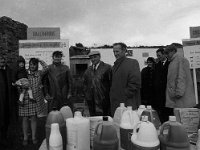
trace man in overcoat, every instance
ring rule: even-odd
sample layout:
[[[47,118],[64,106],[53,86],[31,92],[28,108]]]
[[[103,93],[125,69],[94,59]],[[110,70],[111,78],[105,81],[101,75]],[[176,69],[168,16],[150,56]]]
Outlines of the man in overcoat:
[[[165,106],[169,108],[187,108],[194,107],[196,104],[195,99],[195,95],[193,83],[190,71],[190,68],[189,61],[185,58],[177,53],[177,49],[175,45],[171,44],[166,47],[164,52],[165,52],[166,55],[170,62],[168,69],[167,81],[166,94],[166,102]]]
[[[153,107],[157,112],[162,123],[169,120],[168,116],[170,116],[167,114],[173,114],[169,111],[172,111],[166,107],[165,108],[166,98],[166,92],[167,76],[169,63],[170,63],[166,57],[166,56],[164,53],[164,48],[159,48],[156,52],[158,60],[157,64],[155,65],[154,76],[153,82],[154,84],[154,89],[153,87],[154,93],[154,98],[152,102],[152,105]]]
[[[126,44],[122,43],[116,43],[114,44],[113,45],[113,52],[116,58],[116,60],[112,69],[112,83],[110,91],[111,111],[111,116],[113,116],[115,111],[118,106],[119,108],[120,103],[125,103],[125,106],[132,106],[133,109],[137,109],[138,107],[141,103],[140,96],[141,80],[141,76],[139,64],[137,60],[135,59],[127,58],[126,56],[127,48]]]
[[[83,76],[84,88],[85,97],[88,105],[90,114],[91,116],[106,115],[110,115],[110,99],[109,95],[111,80],[111,66],[101,61],[101,56],[99,51],[93,51],[89,53],[89,55],[92,65],[88,67]]]
[[[7,140],[7,136],[8,128],[11,122],[11,120],[13,124],[15,120],[16,122],[17,116],[17,104],[15,99],[13,98],[16,98],[15,95],[14,89],[12,85],[13,80],[13,72],[10,68],[6,63],[6,60],[4,56],[0,55],[0,147],[7,146],[8,146],[9,141]]]

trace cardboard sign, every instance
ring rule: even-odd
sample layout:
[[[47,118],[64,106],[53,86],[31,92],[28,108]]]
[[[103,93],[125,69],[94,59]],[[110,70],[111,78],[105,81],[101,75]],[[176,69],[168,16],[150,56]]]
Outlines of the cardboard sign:
[[[198,131],[199,121],[199,109],[195,108],[175,108],[174,111],[176,117],[178,122],[182,123],[188,133],[196,133]]]

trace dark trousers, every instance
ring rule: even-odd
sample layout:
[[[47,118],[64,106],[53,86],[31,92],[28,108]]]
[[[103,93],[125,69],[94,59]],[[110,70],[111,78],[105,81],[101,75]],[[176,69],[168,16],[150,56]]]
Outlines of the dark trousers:
[[[111,113],[110,108],[110,104],[109,106],[110,102],[107,102],[103,101],[102,108],[102,112],[97,112],[96,110],[96,106],[94,100],[88,100],[87,102],[90,114],[90,116],[110,116]]]

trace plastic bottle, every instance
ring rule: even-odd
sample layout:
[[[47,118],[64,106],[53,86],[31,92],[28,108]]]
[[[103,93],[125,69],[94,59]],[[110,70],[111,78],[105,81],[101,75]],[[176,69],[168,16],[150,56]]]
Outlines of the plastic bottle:
[[[159,141],[157,132],[155,127],[152,123],[148,121],[148,116],[142,116],[142,120],[138,123],[134,129],[133,134],[131,138],[133,145],[132,149],[137,150],[158,150],[160,142]]]
[[[117,132],[112,122],[108,121],[108,117],[104,116],[106,117],[103,117],[103,122],[98,124],[95,130],[94,137],[94,150],[118,150],[118,146],[119,146],[118,142],[119,142],[117,135]]]
[[[67,118],[72,118],[73,116],[73,114],[71,108],[68,106],[63,106],[60,110],[60,111],[63,116],[64,120],[69,119]]]
[[[66,150],[66,124],[64,119],[60,111],[56,110],[56,108],[52,108],[54,109],[48,114],[45,126],[46,132],[46,139],[47,149],[49,150],[49,140],[51,128],[51,124],[56,123],[60,124],[59,125],[59,129],[63,140],[63,150]]]
[[[176,121],[176,117],[174,116],[169,116],[169,121],[166,122],[162,124],[160,133],[159,138],[161,145],[161,150],[169,150],[167,149],[174,150],[189,150],[190,148],[190,146],[188,136],[186,131],[182,124]]]
[[[126,108],[124,103],[120,103],[120,105],[115,111],[114,115],[113,120],[116,124],[120,125],[121,121],[121,119],[123,112],[128,108]]]
[[[158,115],[156,110],[152,109],[151,105],[147,105],[147,106],[146,110],[143,111],[141,115],[141,116],[145,115],[143,116],[148,116],[149,121],[153,123],[155,126],[157,130],[158,130],[161,125],[161,123]]]
[[[55,123],[51,124],[51,130],[49,140],[49,149],[52,150],[63,150],[63,144],[62,137],[59,130],[59,125],[58,123]]]
[[[80,111],[76,111],[74,115],[74,118],[70,118],[66,119],[67,135],[67,150],[89,150],[90,148],[90,123],[88,118],[82,117],[82,115]]]
[[[117,135],[119,139],[119,148],[120,146],[120,126],[122,115],[125,110],[127,110],[127,108],[126,108],[124,103],[120,103],[120,105],[115,111],[113,119],[114,125],[117,131]]]
[[[120,137],[121,149],[124,150],[122,149],[128,150],[130,149],[132,144],[131,140],[131,136],[134,128],[137,123],[139,123],[139,119],[138,115],[136,111],[133,111],[131,106],[127,106],[127,110],[124,111],[122,115],[120,127]]]

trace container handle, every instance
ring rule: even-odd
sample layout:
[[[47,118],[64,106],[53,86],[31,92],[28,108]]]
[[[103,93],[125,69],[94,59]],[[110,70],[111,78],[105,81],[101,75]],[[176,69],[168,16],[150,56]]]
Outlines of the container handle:
[[[99,126],[101,123],[102,122],[98,123],[95,129],[94,135],[95,134],[97,134],[97,129],[98,131]]]
[[[163,135],[163,133],[164,129],[168,127],[169,129],[170,127],[170,126],[169,122],[165,122],[161,127],[160,134]]]
[[[136,133],[137,133],[137,129],[140,128],[141,124],[141,122],[138,122],[134,128],[133,130],[133,134]]]
[[[150,116],[152,120],[152,123],[155,123],[155,119],[153,115],[152,109],[150,109]],[[150,119],[150,118],[149,117],[149,119]]]
[[[100,141],[102,138],[103,130],[104,126],[103,128],[103,121],[102,124],[102,128],[100,136]]]
[[[132,115],[132,111],[129,111],[128,113],[130,118],[131,125],[132,127],[134,122],[133,121]]]

